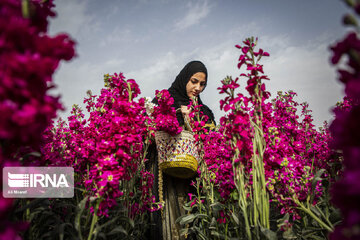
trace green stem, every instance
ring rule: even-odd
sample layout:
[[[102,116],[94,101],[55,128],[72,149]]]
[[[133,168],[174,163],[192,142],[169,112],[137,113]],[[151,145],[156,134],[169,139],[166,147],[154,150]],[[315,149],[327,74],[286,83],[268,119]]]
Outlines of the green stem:
[[[225,230],[225,240],[229,239],[228,238],[227,234],[228,232],[228,223],[226,223]]]
[[[26,221],[29,221],[30,223],[30,208],[27,208],[26,211]],[[26,203],[27,205],[30,204],[30,200],[26,200]]]
[[[246,232],[249,240],[253,239],[252,238],[250,227],[249,220],[248,221],[248,216],[247,212],[246,207],[245,208],[241,208],[243,212],[244,216],[245,224],[246,228]]]
[[[24,18],[30,18],[30,5],[29,0],[22,0],[22,14]]]
[[[215,184],[211,183],[211,204],[215,203],[214,202],[214,185]]]
[[[321,208],[320,210],[318,206],[315,206],[322,216],[326,221],[331,228],[334,229],[333,225],[325,215],[323,212],[322,210],[321,212]]]
[[[131,86],[129,82],[127,82],[129,97],[129,102],[131,102],[132,98],[132,93]]]
[[[300,201],[293,197],[294,202],[299,206],[299,208],[308,214],[324,228],[330,232],[334,232],[332,231],[334,230],[332,226],[329,226],[325,223],[318,217],[309,209],[304,206]]]
[[[90,231],[89,230],[88,240],[92,240],[91,239],[93,235],[93,233],[94,227],[96,223],[98,218],[97,213],[99,207],[100,201],[97,201],[96,207],[94,213],[91,224]]]
[[[255,102],[259,110],[255,112],[255,121],[251,121],[251,124],[255,132],[253,140],[253,160],[252,164],[253,170],[253,180],[254,202],[253,201],[254,208],[253,217],[254,225],[257,226],[259,222],[263,227],[268,228],[270,227],[269,218],[269,201],[268,194],[266,190],[265,174],[264,167],[263,158],[263,154],[266,148],[266,144],[263,137],[262,122],[261,95],[259,95],[259,86],[257,86],[255,90],[256,93]]]
[[[310,171],[310,175],[313,171],[313,169],[315,157],[313,157],[312,160],[311,168]]]
[[[249,221],[249,217],[247,211],[247,203],[245,187],[244,182],[244,175],[240,173],[239,171],[237,175],[239,179],[237,180],[239,195],[240,196],[239,201],[240,209],[241,207],[244,216],[246,231],[249,240],[253,239],[252,238],[251,231]]]

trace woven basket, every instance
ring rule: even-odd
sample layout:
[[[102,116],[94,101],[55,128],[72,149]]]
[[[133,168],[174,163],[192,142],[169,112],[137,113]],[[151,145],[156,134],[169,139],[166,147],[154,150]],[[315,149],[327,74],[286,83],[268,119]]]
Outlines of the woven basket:
[[[161,170],[169,175],[180,178],[190,178],[195,175],[198,165],[198,153],[194,138],[192,132],[184,130],[179,135],[172,136],[165,132],[159,131],[155,133],[155,139],[157,147],[159,159],[159,166]]]

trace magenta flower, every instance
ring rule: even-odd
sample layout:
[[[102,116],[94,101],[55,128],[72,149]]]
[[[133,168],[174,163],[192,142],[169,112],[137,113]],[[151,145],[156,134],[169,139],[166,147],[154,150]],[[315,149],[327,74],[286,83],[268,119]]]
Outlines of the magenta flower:
[[[84,115],[79,107],[73,106],[72,115],[68,118],[69,124],[60,121],[57,128],[49,129],[44,136],[44,143],[42,150],[44,161],[50,165],[73,166],[80,180],[75,184],[86,187],[88,196],[102,199],[97,214],[107,216],[109,209],[117,205],[117,199],[123,196],[126,189],[122,189],[120,183],[135,178],[139,178],[140,190],[142,194],[141,205],[128,206],[130,211],[135,214],[145,211],[154,210],[153,197],[150,191],[153,183],[153,175],[142,170],[141,179],[138,172],[144,156],[144,140],[148,138],[148,125],[150,118],[146,115],[145,103],[143,99],[135,100],[140,92],[138,85],[133,79],[126,80],[122,73],[105,76],[105,83],[108,87],[101,90],[100,96],[94,96],[89,92],[89,97],[84,100],[90,115],[88,119],[84,119]]]
[[[179,124],[176,117],[176,111],[174,107],[172,107],[174,101],[170,94],[167,90],[163,89],[165,90],[159,91],[157,90],[155,94],[158,102],[158,105],[154,107],[154,109],[152,113],[151,112],[151,116],[155,125],[156,132],[157,131],[163,131],[168,133],[171,135],[175,135],[181,133],[182,129]]]
[[[46,1],[30,0],[28,10],[19,0],[0,0],[0,7],[0,116],[0,166],[5,166],[5,164],[18,165],[19,158],[30,152],[38,151],[42,133],[50,124],[52,120],[56,115],[56,111],[62,108],[58,97],[50,96],[48,90],[54,87],[52,77],[61,60],[70,60],[75,54],[74,47],[75,43],[66,34],[50,37],[47,33],[48,17],[54,17],[52,0]],[[3,227],[0,231],[0,239],[20,239],[19,232],[28,228],[26,223],[11,224],[7,221],[12,201],[0,198],[0,222]],[[33,163],[34,157],[28,157],[24,163],[38,165],[41,161]],[[23,16],[23,12],[30,12],[28,17]]]
[[[239,87],[239,79],[225,78],[222,82],[222,86],[218,88],[221,94],[225,94],[225,98],[220,101],[220,108],[227,112],[226,116],[220,119],[220,130],[223,134],[221,141],[215,142],[209,137],[215,135],[211,132],[206,140],[212,148],[207,149],[205,144],[205,157],[210,160],[207,164],[215,174],[215,182],[219,176],[219,189],[223,198],[228,199],[235,187],[234,182],[223,178],[228,175],[233,176],[232,163],[244,165],[244,174],[250,178],[248,184],[252,185],[252,172],[253,136],[254,132],[251,122],[256,122],[255,116],[260,107],[262,111],[261,118],[261,125],[266,143],[266,148],[263,157],[267,190],[271,193],[270,200],[278,202],[281,214],[290,213],[293,219],[299,219],[298,209],[293,199],[294,195],[300,201],[306,201],[307,196],[311,193],[312,189],[311,183],[315,173],[321,169],[325,169],[324,177],[330,176],[332,162],[339,161],[335,153],[331,150],[329,144],[330,136],[327,126],[321,131],[317,131],[313,123],[313,119],[306,103],[300,105],[293,98],[297,95],[293,92],[281,94],[270,103],[265,101],[270,97],[270,93],[266,91],[265,85],[260,81],[269,79],[264,73],[262,65],[258,63],[261,57],[270,55],[260,48],[258,52],[253,51],[253,43],[247,40],[243,42],[245,46],[236,45],[237,48],[242,50],[239,58],[238,69],[245,65],[248,72],[239,75],[247,80],[246,89],[251,97],[247,97],[240,93],[234,93]],[[314,200],[313,205],[317,202],[322,193],[321,181],[317,183],[316,190],[317,194]],[[236,150],[239,154],[237,159],[232,159],[232,155]],[[302,111],[299,115],[297,108],[302,105]],[[224,152],[225,146],[221,144],[227,145],[228,151]],[[260,101],[255,95],[261,96]],[[251,54],[255,56],[253,61]]]

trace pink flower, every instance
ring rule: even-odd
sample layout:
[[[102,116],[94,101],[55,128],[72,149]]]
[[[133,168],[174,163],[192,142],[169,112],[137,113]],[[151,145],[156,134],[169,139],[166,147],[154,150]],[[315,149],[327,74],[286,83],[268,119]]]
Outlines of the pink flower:
[[[175,135],[181,133],[182,129],[179,124],[176,117],[176,112],[173,106],[174,101],[170,94],[167,90],[163,89],[165,90],[160,91],[156,90],[156,98],[158,102],[158,105],[154,107],[154,111],[152,112],[151,116],[153,119],[157,131],[163,131],[168,133],[171,135]]]
[[[133,79],[128,80],[121,74],[105,75],[105,82],[108,87],[103,89],[98,97],[91,95],[83,101],[88,104],[89,118],[84,120],[85,116],[79,107],[75,106],[72,111],[72,115],[68,118],[69,124],[60,121],[57,127],[46,132],[42,152],[45,160],[50,165],[73,166],[79,177],[76,185],[85,187],[87,196],[95,196],[101,199],[98,215],[108,216],[109,210],[117,204],[116,200],[130,189],[122,189],[120,183],[134,179],[140,183],[139,189],[142,193],[140,204],[128,206],[131,214],[135,214],[154,209],[151,190],[153,183],[153,175],[145,171],[141,171],[141,176],[137,175],[138,169],[142,164],[145,149],[143,141],[148,137],[148,129],[149,117],[145,114],[146,110],[144,101],[135,99],[140,92],[138,86]]]

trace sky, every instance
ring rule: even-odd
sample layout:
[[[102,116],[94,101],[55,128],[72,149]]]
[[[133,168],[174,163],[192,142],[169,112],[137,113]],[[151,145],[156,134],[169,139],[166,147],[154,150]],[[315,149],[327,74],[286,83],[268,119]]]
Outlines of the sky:
[[[289,0],[200,0],[196,1],[182,0],[103,0],[55,0],[57,18],[50,19],[49,34],[68,33],[76,42],[77,57],[69,62],[63,62],[55,74],[54,81],[58,88],[52,94],[61,96],[61,100],[66,109],[58,115],[66,119],[73,104],[79,104],[85,110],[82,103],[88,89],[98,95],[103,85],[103,75],[122,72],[126,78],[135,78],[141,89],[141,97],[154,97],[155,90],[167,89],[187,62],[194,60],[201,60],[208,68],[208,85],[201,95],[202,101],[213,110],[217,123],[224,114],[219,107],[219,100],[225,96],[219,94],[217,88],[221,86],[221,80],[227,76],[238,77],[244,70],[237,69],[237,62],[240,52],[235,46],[250,36],[259,37],[258,46],[270,53],[270,57],[261,59],[265,73],[271,80],[264,83],[274,98],[278,91],[292,90],[298,93],[297,102],[308,102],[313,114],[315,124],[320,127],[323,121],[331,121],[332,116],[331,108],[343,97],[343,86],[337,82],[336,68],[330,65],[330,45],[343,38],[346,28],[341,25],[342,16],[350,11],[341,0],[305,0],[301,1]],[[241,92],[245,93],[246,80],[240,81]]]

